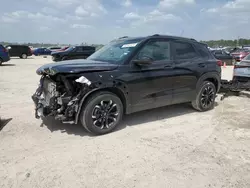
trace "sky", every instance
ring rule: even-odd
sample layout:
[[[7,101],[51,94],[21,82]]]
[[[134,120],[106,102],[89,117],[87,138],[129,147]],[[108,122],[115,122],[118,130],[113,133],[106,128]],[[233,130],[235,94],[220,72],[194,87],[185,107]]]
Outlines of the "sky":
[[[87,43],[92,44],[105,44],[118,37],[127,36],[146,36],[156,34],[160,34],[190,37],[201,40],[235,39],[239,37],[244,38],[250,38],[250,0],[1,0],[0,5],[0,41],[13,42],[29,42],[52,43],[75,44]]]

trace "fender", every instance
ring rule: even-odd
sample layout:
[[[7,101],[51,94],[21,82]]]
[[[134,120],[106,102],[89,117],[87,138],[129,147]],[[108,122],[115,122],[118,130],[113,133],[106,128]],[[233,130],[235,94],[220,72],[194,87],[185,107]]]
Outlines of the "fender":
[[[220,90],[221,84],[221,77],[218,72],[208,72],[204,74],[198,79],[198,81],[196,85],[196,90],[198,90],[198,89],[203,82],[208,79],[215,79],[217,81],[218,85],[217,92]]]
[[[128,111],[129,111],[129,104],[128,95],[127,97],[128,93],[126,90],[127,87],[121,82],[112,81],[114,82],[110,83],[104,83],[102,87],[98,87],[93,89],[92,90],[87,92],[82,98],[78,106],[77,114],[76,114],[74,123],[76,124],[78,123],[80,114],[84,103],[89,96],[96,92],[105,90],[109,91],[113,89],[119,90],[120,94],[121,92],[123,96],[126,104],[125,113]]]

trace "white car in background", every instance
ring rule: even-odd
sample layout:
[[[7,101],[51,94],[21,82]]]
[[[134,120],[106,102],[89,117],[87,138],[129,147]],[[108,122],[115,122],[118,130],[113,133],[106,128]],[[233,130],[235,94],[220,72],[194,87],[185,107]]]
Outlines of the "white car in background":
[[[248,55],[244,58],[241,60],[243,61],[241,61],[235,65],[234,70],[234,75],[232,76],[237,77],[245,77],[249,78],[249,82],[250,80],[250,54]]]
[[[239,62],[234,65],[234,69],[233,76],[232,85],[234,89],[235,90],[237,91],[250,90],[250,54],[249,54]]]

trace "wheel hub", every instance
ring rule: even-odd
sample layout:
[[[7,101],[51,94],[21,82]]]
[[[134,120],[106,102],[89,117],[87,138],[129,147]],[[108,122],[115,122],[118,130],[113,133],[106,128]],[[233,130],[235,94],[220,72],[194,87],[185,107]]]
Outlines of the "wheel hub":
[[[118,114],[119,116],[117,105],[113,102],[115,101],[109,100],[103,100],[95,106],[93,110],[92,115],[93,124],[97,127],[101,129],[107,129],[111,127],[117,120]]]

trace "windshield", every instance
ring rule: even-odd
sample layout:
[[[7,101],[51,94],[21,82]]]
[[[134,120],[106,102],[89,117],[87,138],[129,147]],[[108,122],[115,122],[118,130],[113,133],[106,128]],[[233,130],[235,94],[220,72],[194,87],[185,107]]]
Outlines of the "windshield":
[[[70,51],[76,48],[74,47],[70,47],[65,50],[66,51]]]
[[[97,61],[102,61],[119,64],[123,62],[131,53],[142,40],[142,39],[133,39],[129,40],[117,41],[112,42],[107,45],[103,47],[87,58],[87,59]]]

